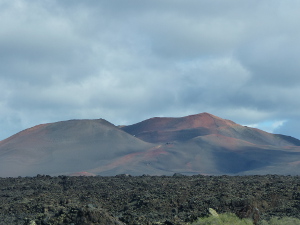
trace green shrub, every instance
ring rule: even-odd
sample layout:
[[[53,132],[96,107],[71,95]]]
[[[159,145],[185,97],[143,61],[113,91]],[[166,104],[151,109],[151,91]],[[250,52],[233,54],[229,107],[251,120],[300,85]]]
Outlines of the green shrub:
[[[238,218],[235,214],[231,213],[225,213],[223,214],[219,214],[218,216],[214,216],[212,215],[209,217],[204,218],[200,218],[195,222],[191,224],[193,225],[253,225],[253,224],[252,220],[248,219],[242,219]]]
[[[209,211],[211,215],[211,216],[203,218],[200,218],[191,225],[253,225],[253,221],[250,219],[242,219],[238,218],[235,214],[231,213],[218,214],[214,209],[210,208],[209,207]],[[279,217],[274,217],[269,220],[270,221],[263,220],[259,222],[259,225],[300,225],[300,219],[289,217],[277,218]]]
[[[264,220],[259,223],[261,225],[300,225],[300,219],[288,217],[279,218],[275,217],[274,217],[269,220],[271,221],[266,221]]]

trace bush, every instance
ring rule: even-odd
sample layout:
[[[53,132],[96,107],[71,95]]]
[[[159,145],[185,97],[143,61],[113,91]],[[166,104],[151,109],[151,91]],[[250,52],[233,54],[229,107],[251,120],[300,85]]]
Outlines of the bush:
[[[235,214],[231,213],[217,214],[213,209],[209,209],[209,210],[212,215],[209,217],[204,218],[200,218],[195,222],[191,224],[194,225],[253,225],[253,223],[251,219],[242,219],[238,218]]]
[[[275,217],[274,217],[269,220],[271,221],[266,221],[264,220],[259,223],[261,225],[300,225],[300,219],[288,217],[279,218]]]
[[[210,208],[209,211],[211,215],[211,216],[203,218],[199,218],[196,222],[192,223],[192,225],[253,225],[253,221],[250,219],[242,219],[238,218],[235,214],[231,213],[218,214],[215,210]],[[270,219],[270,221],[263,220],[259,222],[259,225],[300,225],[300,219],[288,217],[278,218],[279,217],[274,217]]]

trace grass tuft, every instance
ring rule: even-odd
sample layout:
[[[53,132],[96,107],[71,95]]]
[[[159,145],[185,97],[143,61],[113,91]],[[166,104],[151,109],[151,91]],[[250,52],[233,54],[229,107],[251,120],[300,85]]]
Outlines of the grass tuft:
[[[253,223],[251,219],[242,219],[238,218],[235,214],[231,213],[225,213],[223,214],[216,214],[219,216],[210,215],[212,216],[204,218],[200,218],[195,222],[191,224],[193,225],[253,225]]]
[[[274,217],[270,219],[270,221],[263,220],[258,224],[261,225],[300,225],[300,219],[289,217],[277,218],[279,217]]]
[[[191,224],[194,225],[252,225],[254,224],[252,220],[250,219],[241,219],[235,215],[236,214],[230,213],[218,214],[214,209],[210,208],[209,207],[209,211],[211,215],[211,216],[203,218],[198,218],[198,220]],[[289,217],[277,218],[279,217],[274,217],[269,220],[270,221],[263,220],[258,223],[258,225],[300,225],[300,219]]]

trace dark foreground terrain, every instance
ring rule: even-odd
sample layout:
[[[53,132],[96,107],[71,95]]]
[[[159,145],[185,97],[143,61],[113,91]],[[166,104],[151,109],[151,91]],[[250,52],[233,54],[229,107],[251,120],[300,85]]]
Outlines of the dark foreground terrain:
[[[72,177],[64,176],[52,177],[39,175],[35,177],[17,178],[0,178],[0,224],[43,224],[67,224],[71,225],[82,224],[188,224],[200,217],[208,215],[208,208],[214,208],[218,213],[232,212],[241,217],[267,219],[273,216],[280,216],[300,217],[300,176],[280,176],[276,175],[256,176],[204,176],[200,175],[184,176],[175,173],[174,176],[147,176],[133,177],[125,175],[120,175],[112,177]]]

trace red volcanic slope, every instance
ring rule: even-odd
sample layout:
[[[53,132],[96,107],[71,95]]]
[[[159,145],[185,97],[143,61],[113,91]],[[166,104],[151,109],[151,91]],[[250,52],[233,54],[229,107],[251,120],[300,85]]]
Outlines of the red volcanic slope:
[[[176,141],[185,141],[190,139],[194,137],[206,135],[214,133],[217,128],[227,126],[231,126],[235,124],[234,122],[228,120],[224,120],[208,113],[200,113],[202,114],[193,115],[185,117],[175,118],[161,118],[157,117],[149,119],[133,125],[127,126],[122,127],[121,129],[145,141],[153,143],[169,142]]]
[[[211,174],[215,175],[226,174],[265,174],[269,173],[286,174],[299,174],[300,164],[300,140],[282,135],[271,134],[260,130],[243,126],[207,113],[200,114],[177,118],[152,118],[133,125],[117,127],[104,120],[73,120],[39,125],[28,129],[0,142],[0,176],[29,176],[40,174],[58,175],[60,174],[80,176],[128,174],[137,175],[147,174],[156,175],[170,175],[176,172],[186,174]]]
[[[125,130],[130,130],[131,133],[136,133],[156,131],[173,131],[189,129],[197,128],[201,127],[209,129],[214,129],[219,127],[236,125],[237,124],[229,120],[225,120],[211,114],[207,113],[199,113],[201,114],[192,115],[184,117],[175,118],[171,117],[170,118],[166,117],[155,117],[130,126],[123,126],[122,129]]]
[[[40,125],[23,131],[7,139],[0,142],[0,176],[22,176],[40,174],[48,174],[52,175],[59,174],[73,174],[79,172],[84,172],[104,164],[109,163],[117,157],[132,153],[146,150],[154,145],[142,141],[124,132],[105,120],[100,119],[98,120],[72,120]]]
[[[268,133],[255,128],[245,127],[228,120],[218,117],[208,113],[200,113],[200,114],[177,118],[152,118],[133,125],[121,127],[121,129],[145,141],[153,143],[160,143],[178,141],[186,141],[199,136],[204,136],[214,134],[216,134],[238,139],[255,144],[262,145],[285,146],[290,146],[288,145],[296,146],[300,145],[300,141],[294,138],[282,135],[277,135]]]

